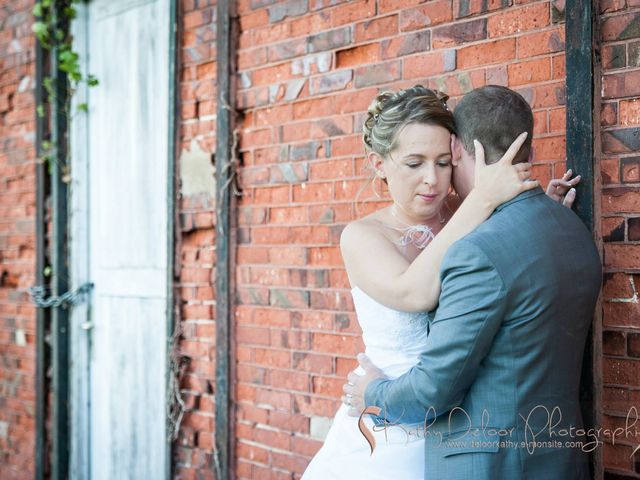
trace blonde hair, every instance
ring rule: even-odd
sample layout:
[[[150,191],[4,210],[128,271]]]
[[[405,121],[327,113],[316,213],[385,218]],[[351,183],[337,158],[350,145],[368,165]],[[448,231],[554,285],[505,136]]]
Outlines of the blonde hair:
[[[404,126],[415,123],[440,126],[452,133],[456,133],[453,115],[447,107],[446,102],[449,97],[445,93],[430,89],[419,84],[413,87],[394,91],[385,91],[376,96],[368,108],[367,115],[363,124],[363,141],[366,153],[375,152],[385,159],[394,148],[399,133]],[[356,211],[358,211],[358,198],[371,182],[374,193],[379,197],[375,187],[375,180],[377,176],[373,167],[369,163],[365,163],[365,168],[370,170],[370,175],[356,195]],[[386,179],[381,180],[386,184]]]

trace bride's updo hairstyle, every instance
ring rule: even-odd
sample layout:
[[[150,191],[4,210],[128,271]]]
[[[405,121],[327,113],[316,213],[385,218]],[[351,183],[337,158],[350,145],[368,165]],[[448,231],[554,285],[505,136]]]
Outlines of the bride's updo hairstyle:
[[[363,126],[363,140],[366,154],[374,152],[386,159],[394,148],[397,137],[404,126],[415,123],[440,126],[452,133],[456,133],[453,116],[446,106],[446,102],[449,97],[445,93],[430,89],[420,85],[400,90],[396,92],[386,91],[377,95],[370,105]],[[374,183],[376,178],[373,166],[367,163],[366,168],[370,170],[371,174],[367,182],[358,193],[357,199],[369,183]],[[374,185],[372,190],[378,195]],[[386,184],[386,179],[381,180]]]

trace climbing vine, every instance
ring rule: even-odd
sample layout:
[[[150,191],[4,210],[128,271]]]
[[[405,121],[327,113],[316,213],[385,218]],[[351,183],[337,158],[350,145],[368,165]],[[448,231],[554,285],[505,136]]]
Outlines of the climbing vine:
[[[65,73],[67,80],[67,93],[63,111],[68,120],[72,119],[71,100],[81,83],[86,83],[90,88],[98,85],[98,79],[90,74],[85,77],[81,70],[78,53],[73,49],[73,38],[67,26],[77,17],[77,11],[75,5],[84,0],[40,0],[34,6],[32,12],[35,18],[32,29],[40,44],[44,50],[54,54],[58,70]],[[44,90],[43,102],[37,105],[37,115],[41,118],[46,117],[46,105],[50,105],[58,99],[55,84],[55,76],[57,72],[49,72],[49,75],[45,75],[42,82]],[[51,140],[43,139],[40,146],[42,154],[40,161],[47,164],[49,172],[51,173],[52,162],[56,160],[55,152],[57,147]],[[59,165],[62,172],[62,180],[68,183],[70,179],[67,160],[63,165]],[[88,112],[88,106],[85,102],[77,105],[77,112]]]

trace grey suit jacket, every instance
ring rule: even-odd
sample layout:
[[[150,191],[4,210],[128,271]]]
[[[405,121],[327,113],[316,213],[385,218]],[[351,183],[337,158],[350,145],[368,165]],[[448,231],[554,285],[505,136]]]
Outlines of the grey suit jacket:
[[[422,422],[425,428],[425,479],[510,479],[568,480],[589,478],[587,453],[576,442],[594,442],[594,437],[584,437],[578,394],[582,359],[587,335],[601,283],[601,262],[591,235],[573,211],[548,198],[541,189],[537,188],[524,193],[499,207],[490,218],[473,232],[450,247],[441,266],[442,292],[419,363],[396,380],[375,380],[366,388],[365,405],[381,407],[386,421],[407,424]]]

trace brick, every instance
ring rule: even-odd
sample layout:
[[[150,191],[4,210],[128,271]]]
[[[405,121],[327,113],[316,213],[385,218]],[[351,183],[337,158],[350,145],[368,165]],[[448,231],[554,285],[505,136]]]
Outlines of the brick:
[[[603,333],[603,353],[607,355],[611,355],[624,356],[626,353],[626,339],[624,333],[619,331],[611,330],[604,330]]]
[[[517,89],[528,101],[533,109],[554,107],[566,104],[566,91],[564,82],[560,83],[537,85],[531,89],[532,95],[528,94],[527,89]]]
[[[628,356],[636,358],[640,358],[640,334],[636,333],[627,333],[627,348]]]
[[[640,15],[632,13],[630,14],[608,17],[603,20],[601,24],[601,37],[603,41],[626,40],[640,37]]]
[[[566,141],[564,137],[544,137],[542,138],[534,138],[533,143],[533,161],[536,162],[554,160],[558,160],[565,157]]]
[[[640,125],[640,99],[634,99],[632,100],[623,100],[619,102],[620,120],[620,126],[636,125]]]
[[[405,9],[400,12],[399,23],[399,28],[401,32],[405,32],[424,28],[451,21],[452,19],[452,7],[451,0],[436,0],[415,8]]]
[[[604,131],[602,135],[602,151],[608,153],[622,153],[631,152],[640,149],[640,128],[636,127],[628,128]]]
[[[396,35],[398,31],[398,15],[392,15],[387,17],[377,18],[363,22],[357,23],[355,26],[355,43],[360,43],[394,35]]]
[[[346,383],[343,377],[314,376],[312,379],[312,392],[321,395],[340,397],[342,394],[343,385]]]
[[[310,0],[310,9],[313,11],[319,10],[334,6],[339,5],[343,3],[346,3],[351,0]]]
[[[290,75],[290,65],[286,63],[265,67],[252,72],[252,84],[255,86],[266,85],[289,79]]]
[[[485,74],[486,80],[486,85],[493,85],[508,86],[508,75],[506,66],[498,66],[491,68],[487,69]]]
[[[307,76],[318,73],[324,73],[330,70],[332,62],[332,56],[330,52],[326,52],[314,55],[309,55],[300,59],[293,60],[291,64],[291,73],[294,75],[302,75]]]
[[[351,116],[345,115],[344,116],[334,117],[318,120],[311,123],[309,134],[309,138],[318,139],[324,139],[330,137],[340,136],[351,133],[353,121]]]
[[[304,55],[307,53],[307,43],[306,39],[297,39],[270,46],[268,48],[268,62],[275,62],[292,58]]]
[[[346,27],[340,29],[324,32],[314,35],[308,36],[308,52],[313,53],[329,50],[333,50],[351,44],[351,33],[350,28]]]
[[[601,205],[603,213],[632,213],[640,211],[640,189],[633,187],[611,187],[603,189],[602,194],[602,201]]]
[[[524,61],[508,65],[508,72],[509,86],[518,86],[527,84],[540,82],[551,79],[551,66],[549,58],[544,58],[528,61]]]
[[[304,182],[309,179],[309,173],[308,164],[292,163],[283,163],[270,167],[270,183],[289,183],[291,184]]]
[[[612,359],[605,357],[603,360],[603,380],[605,383],[614,384],[634,386],[640,385],[640,362],[622,359]]]
[[[485,18],[462,23],[455,23],[433,29],[433,48],[440,48],[460,45],[471,42],[482,40],[487,38],[487,19]]]
[[[621,45],[605,46],[602,47],[602,59],[601,59],[603,68],[608,70],[613,69],[624,68],[626,65],[626,44],[619,44]]]
[[[618,124],[618,104],[614,102],[606,102],[601,105],[600,118],[600,122],[602,126],[613,126]]]
[[[550,14],[547,2],[532,5],[517,9],[508,9],[503,12],[494,14],[488,18],[487,28],[489,38],[493,38],[542,28],[550,24]]]
[[[375,0],[360,0],[358,1],[354,1],[346,2],[346,4],[336,8],[331,11],[332,23],[333,26],[338,26],[343,25],[367,18],[375,16],[376,12],[376,4]]]
[[[401,65],[399,61],[394,62],[389,62],[382,64],[360,67],[355,70],[355,84],[356,88],[361,88],[369,86],[392,82],[399,79],[401,74],[400,69]]]
[[[608,242],[619,242],[625,240],[625,219],[622,217],[607,217],[603,218],[601,223],[602,227],[603,241]]]
[[[312,32],[318,32],[330,29],[331,27],[331,16],[330,12],[322,11],[311,15],[307,15],[294,19],[290,23],[290,31],[291,37],[305,36]]]
[[[558,108],[549,111],[549,132],[564,132],[566,125],[566,112],[565,108]]]
[[[498,40],[479,44],[462,48],[457,51],[457,56],[458,68],[463,69],[481,65],[505,62],[515,58],[515,39],[510,39]]]
[[[628,218],[627,222],[628,226],[628,241],[640,241],[640,217],[631,217],[633,218]]]
[[[240,48],[246,48],[255,47],[260,45],[269,44],[281,41],[284,41],[291,36],[290,23],[286,22],[273,25],[271,25],[253,30],[240,35]]]
[[[393,11],[405,9],[416,6],[425,2],[425,0],[378,0],[378,9],[381,14],[387,13]]]
[[[291,0],[270,6],[267,8],[270,23],[274,23],[279,22],[289,17],[294,17],[302,15],[308,11],[308,0]]]
[[[606,244],[605,247],[604,264],[606,268],[630,269],[635,268],[640,264],[640,245],[630,245],[616,243],[612,244]]]
[[[258,27],[264,26],[269,23],[269,13],[266,9],[262,9],[249,14],[240,16],[240,30],[244,32],[245,31]]]
[[[603,299],[631,299],[634,295],[635,288],[634,286],[633,277],[624,273],[605,273],[603,276]]]
[[[294,119],[305,119],[321,117],[325,116],[333,112],[334,98],[336,97],[324,97],[322,98],[313,99],[297,102],[295,103],[293,108],[294,114]]]
[[[380,45],[377,43],[373,43],[365,45],[336,51],[336,68],[350,67],[364,64],[377,63],[380,57]]]
[[[306,352],[292,352],[292,366],[297,370],[305,371],[322,374],[329,374],[333,373],[333,357],[330,355],[322,355]]]
[[[353,176],[353,164],[351,160],[331,160],[333,161],[314,162],[310,168],[310,179],[314,181],[317,180],[328,180],[338,178],[350,177]]]
[[[640,157],[636,156],[637,157],[628,157],[621,159],[621,163],[622,183],[640,183]]]
[[[342,70],[319,77],[311,78],[309,91],[311,95],[323,94],[338,90],[342,90],[349,86],[353,77],[353,70]]]
[[[422,31],[391,39],[382,41],[381,46],[382,58],[386,59],[390,59],[415,53],[424,52],[430,50],[430,46],[431,40],[429,31]]]
[[[448,50],[444,52],[440,51],[415,56],[409,61],[404,63],[403,78],[407,79],[421,77],[427,77],[454,70],[456,65],[455,58],[455,50]]]
[[[628,44],[627,51],[628,49],[627,65],[631,67],[636,67],[640,66],[640,42],[634,42]]]
[[[456,14],[456,18],[460,18],[501,9],[513,5],[513,0],[459,0],[458,5],[458,10]]]
[[[612,13],[624,9],[626,5],[626,0],[601,0],[598,5],[599,9],[599,13],[603,14]]]
[[[557,29],[540,32],[536,32],[518,36],[517,39],[517,52],[518,58],[526,58],[550,53],[563,52],[565,48],[565,36],[564,29]]]
[[[323,150],[326,152],[328,150],[327,145],[327,141],[323,142],[319,141],[313,141],[300,144],[291,145],[289,153],[289,159],[292,161],[309,160],[319,158],[321,158]]]

